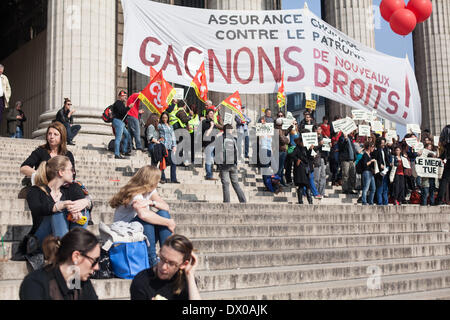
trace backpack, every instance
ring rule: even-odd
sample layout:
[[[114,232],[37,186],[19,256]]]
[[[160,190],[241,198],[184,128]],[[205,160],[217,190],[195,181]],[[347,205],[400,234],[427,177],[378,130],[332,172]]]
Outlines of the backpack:
[[[109,123],[111,123],[113,120],[112,105],[106,108],[102,114],[102,118],[104,122]]]
[[[416,190],[415,190],[411,192],[410,201],[409,199],[410,204],[420,204],[421,200],[421,197],[418,191]]]

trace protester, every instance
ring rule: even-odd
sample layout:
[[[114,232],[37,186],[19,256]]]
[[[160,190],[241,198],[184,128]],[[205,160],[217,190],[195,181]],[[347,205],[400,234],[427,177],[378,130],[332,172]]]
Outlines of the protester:
[[[128,156],[132,154],[129,149],[129,142],[131,138],[130,134],[127,129],[124,121],[126,120],[127,114],[129,110],[125,105],[127,101],[127,93],[124,89],[119,92],[119,99],[113,104],[112,108],[113,118],[112,125],[114,129],[115,133],[114,150],[115,159],[125,159],[125,157],[121,155],[121,149],[124,155]],[[122,144],[122,150],[121,148]]]
[[[188,125],[187,125],[191,140],[190,142],[191,148],[191,163],[194,164],[195,160],[195,134],[197,131],[200,125],[200,117],[198,113],[198,109],[196,105],[191,105],[191,109],[193,113],[191,120],[189,120]]]
[[[450,125],[446,125],[441,132],[439,140],[439,146],[441,151],[440,154],[440,158],[445,162],[444,169],[440,182],[438,195],[436,201],[435,205],[442,205],[444,198],[448,185],[450,178]]]
[[[208,109],[206,115],[206,119],[202,121],[202,147],[204,148],[205,156],[205,165],[206,175],[205,180],[218,180],[215,177],[214,179],[212,169],[214,162],[214,148],[215,134],[213,131],[217,126],[214,122],[214,109]]]
[[[131,136],[129,142],[131,146],[131,149],[135,149],[138,150],[143,151],[141,139],[140,128],[140,118],[144,111],[143,109],[140,109],[140,100],[138,99],[139,93],[134,93],[128,98],[127,103],[127,107],[131,109],[127,112],[127,122],[130,135]],[[135,148],[133,145],[133,140],[134,138]]]
[[[295,139],[296,147],[293,152],[291,156],[294,162],[294,182],[297,188],[298,203],[303,205],[303,192],[306,188],[306,194],[309,205],[313,203],[310,188],[309,174],[311,162],[313,159],[311,155],[313,149],[313,145],[308,149],[304,146],[302,138],[298,137],[299,138]]]
[[[147,165],[138,170],[134,176],[130,180],[109,202],[110,206],[115,209],[114,222],[121,221],[128,222],[139,222],[144,227],[144,233],[147,237],[150,243],[149,254],[149,263],[151,267],[157,264],[156,248],[156,242],[162,244],[175,230],[175,222],[170,217],[168,204],[161,198],[156,189],[160,178],[160,172],[157,168]],[[156,214],[152,209],[157,210]]]
[[[61,239],[51,236],[46,238],[43,245],[43,250],[45,254],[48,265],[27,275],[22,282],[19,291],[20,300],[98,300],[98,297],[92,284],[89,278],[95,271],[99,270],[100,248],[98,240],[96,236],[85,229],[77,228],[71,230]],[[75,279],[74,275],[79,277],[79,279]]]
[[[306,129],[307,130],[307,126],[310,126],[311,129],[315,124],[315,122],[311,115],[312,114],[308,111],[303,112],[304,118],[299,124],[299,130],[302,131]],[[310,132],[313,130],[308,130]]]
[[[24,134],[23,123],[27,120],[25,114],[21,109],[22,105],[22,101],[17,101],[15,105],[15,108],[10,108],[10,111],[8,112],[7,121],[7,126],[8,134],[10,138],[16,138],[18,139],[23,138]]]
[[[33,182],[33,176],[41,163],[41,162],[50,160],[52,158],[58,155],[67,156],[70,160],[75,173],[75,163],[73,155],[67,148],[66,130],[63,124],[59,122],[54,122],[49,125],[46,134],[46,144],[40,146],[32,152],[30,156],[22,164],[19,172],[27,177],[31,178],[31,182]]]
[[[276,119],[275,126],[275,130],[278,131],[279,143],[279,155],[278,170],[276,174],[277,175],[281,178],[281,185],[285,187],[287,186],[286,183],[284,176],[284,168],[287,156],[288,147],[290,140],[287,136],[290,128],[289,127],[287,131],[283,130],[282,131],[283,121],[283,117],[280,117]]]
[[[395,176],[393,181],[393,190],[392,194],[394,203],[394,205],[401,205],[404,201],[405,193],[405,189],[404,170],[402,156],[402,149],[400,145],[395,145],[394,150],[392,164],[392,170],[395,170]]]
[[[181,128],[187,128],[189,122],[192,118],[194,115],[193,111],[188,108],[184,101],[173,100],[175,105],[174,108],[169,114],[170,118],[169,123],[173,128],[175,130],[177,130]]]
[[[148,144],[148,151],[151,158],[151,164],[156,167],[158,163],[162,160],[163,151],[159,150],[155,151],[155,146],[162,147],[165,149],[164,144],[161,144],[161,140],[159,134],[158,125],[159,127],[159,119],[160,117],[156,114],[151,114],[147,120],[146,125],[146,137]],[[158,158],[157,154],[161,154]]]
[[[322,135],[327,138],[331,138],[331,127],[328,122],[330,122],[329,121],[328,117],[324,116],[322,121],[323,121],[321,125],[320,126],[322,130]]]
[[[428,196],[431,207],[435,205],[436,180],[435,178],[421,177],[421,205],[423,206],[427,206],[428,202]],[[433,148],[432,144],[427,144],[423,147],[430,152],[428,156],[430,158],[436,157],[437,156],[432,153]]]
[[[72,183],[74,171],[72,164],[69,158],[64,156],[56,156],[47,161],[42,162],[39,167],[35,177],[35,185],[31,187],[27,195],[27,202],[32,214],[33,226],[29,234],[34,235],[41,243],[49,234],[58,237],[62,237],[70,230],[76,227],[80,227],[87,228],[90,214],[89,210],[92,204],[86,196],[79,184]],[[83,217],[87,217],[84,222],[77,223]]]
[[[258,121],[258,123],[274,123],[274,119],[271,116],[271,109],[267,107],[264,113],[264,117],[263,115]]]
[[[64,98],[64,106],[57,112],[56,117],[56,121],[58,121],[64,125],[66,129],[67,135],[67,144],[70,145],[75,145],[73,142],[73,138],[77,135],[81,128],[81,126],[79,125],[73,125],[73,115],[76,111],[72,106],[72,101],[68,98]]]
[[[12,93],[11,88],[9,81],[7,77],[4,73],[4,67],[1,63],[0,66],[0,123],[1,123],[4,110],[8,108],[10,98]]]
[[[326,172],[327,159],[329,156],[327,151],[323,151],[324,143],[322,132],[322,126],[314,126],[313,131],[317,133],[319,146],[315,147],[314,150],[317,154],[314,158],[314,184],[317,189],[318,195],[315,197],[318,199],[325,197],[326,177],[327,177]]]
[[[184,236],[175,234],[167,238],[160,250],[159,256],[160,260],[158,264],[149,269],[141,271],[133,280],[130,289],[131,300],[202,300],[195,279],[195,272],[198,265],[198,258],[194,252],[193,245],[191,241]]]
[[[238,171],[237,166],[238,162],[238,158],[237,139],[233,137],[232,132],[233,128],[231,124],[227,124],[224,126],[223,139],[223,155],[221,163],[218,164],[218,168],[220,172],[220,176],[222,185],[224,203],[230,203],[230,181],[238,197],[239,203],[246,203],[246,197],[239,184],[238,177]]]
[[[388,197],[389,189],[389,179],[391,159],[391,154],[388,147],[386,145],[386,138],[378,138],[377,140],[376,149],[373,154],[373,158],[376,159],[379,172],[375,174],[376,192],[376,199],[378,205],[388,205],[389,201]]]
[[[377,160],[372,158],[372,154],[375,148],[373,143],[367,141],[364,145],[364,151],[363,155],[361,159],[362,175],[362,205],[368,205],[366,204],[373,205],[374,203],[374,199],[376,188],[374,176],[375,166]],[[369,196],[367,200],[367,193],[370,190]]]
[[[292,156],[292,154],[296,147],[295,139],[297,139],[300,135],[298,130],[297,121],[294,120],[293,125],[292,123],[292,128],[289,132],[289,140],[290,140],[288,148],[286,160],[285,165],[285,177],[286,185],[292,185],[292,170],[294,163]]]
[[[164,145],[168,153],[168,163],[170,166],[170,182],[173,183],[178,184],[176,173],[176,165],[175,161],[177,146],[175,133],[171,125],[168,123],[169,119],[169,115],[167,112],[163,112],[160,118],[160,122],[158,126],[158,130],[161,143]],[[163,168],[161,175],[161,180],[167,182],[168,182],[165,175],[165,171]]]
[[[342,175],[340,159],[339,154],[339,140],[342,134],[342,132],[332,132],[331,145],[332,143],[330,155],[329,157],[330,165],[331,178],[332,186],[338,186],[342,185]]]
[[[339,140],[339,160],[341,164],[342,168],[342,190],[344,194],[358,194],[354,191],[356,184],[356,178],[355,163],[357,152],[354,144],[352,135],[342,134]]]
[[[250,158],[249,157],[249,124],[251,123],[251,119],[246,115],[245,110],[246,112],[246,108],[243,104],[242,109],[242,113],[245,119],[246,120],[242,120],[240,116],[236,114],[235,116],[236,128],[238,135],[238,142],[239,158],[242,158],[242,145],[244,142],[244,154],[246,159]]]

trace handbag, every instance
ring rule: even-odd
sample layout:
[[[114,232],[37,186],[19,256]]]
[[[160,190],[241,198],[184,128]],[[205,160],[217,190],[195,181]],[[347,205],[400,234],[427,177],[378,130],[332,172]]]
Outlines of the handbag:
[[[140,271],[150,268],[146,241],[141,241],[137,242],[117,242],[113,244],[109,251],[109,255],[113,271],[116,276],[123,279],[133,279]]]
[[[111,262],[108,251],[106,251],[103,249],[101,249],[99,264],[99,270],[95,271],[93,275],[90,277],[93,279],[109,279],[114,278],[114,273],[112,267]]]

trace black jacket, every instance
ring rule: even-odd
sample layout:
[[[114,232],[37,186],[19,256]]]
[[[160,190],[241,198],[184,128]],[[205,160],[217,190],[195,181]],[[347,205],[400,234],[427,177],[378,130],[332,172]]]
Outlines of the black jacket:
[[[309,186],[309,177],[310,169],[312,164],[313,158],[311,155],[311,151],[305,147],[296,146],[296,147],[291,155],[294,163],[294,183],[298,186]],[[299,166],[297,166],[297,160],[301,161]]]
[[[26,276],[21,284],[19,294],[20,300],[98,300],[98,297],[90,280],[80,282],[80,289],[69,289],[65,280],[58,267],[54,268],[49,267],[45,267],[31,273]]]
[[[350,143],[347,138],[346,140],[343,135],[341,135],[341,136],[338,143],[339,147],[339,160],[342,161],[355,161],[357,156],[356,148],[355,147],[353,142],[351,138],[350,139]],[[353,152],[353,159],[350,159],[350,153],[349,148],[352,148]]]
[[[68,125],[73,124],[73,116],[72,116],[69,118],[68,116],[70,112],[70,109],[67,110],[66,111],[64,107],[57,112],[56,117],[56,121],[58,121],[62,123],[63,124]]]
[[[381,165],[383,165],[383,153],[380,151],[382,150],[378,148],[372,153],[373,159],[377,160],[378,167],[380,172],[384,170],[381,169]],[[383,149],[384,155],[384,159],[385,165],[386,167],[390,167],[390,164],[391,154],[389,150],[390,149],[386,147]]]
[[[36,170],[37,170],[41,162],[50,160],[51,159],[50,154],[45,148],[39,147],[38,148],[34,150],[28,158],[22,163],[21,167],[26,166],[28,166]],[[74,171],[75,169],[75,163],[73,155],[69,150],[64,156],[68,157],[72,164]],[[74,174],[74,178],[75,180],[75,176]]]
[[[124,102],[120,100],[117,100],[113,105],[111,109],[112,109],[113,117],[122,121],[126,116],[130,109],[126,107]]]
[[[23,111],[22,110],[18,110],[15,108],[10,108],[12,109],[8,112],[7,119],[7,131],[8,135],[14,135],[16,131],[16,127],[20,127],[20,128],[23,132],[23,123],[27,120],[25,115]],[[24,117],[20,120],[16,117],[20,115]]]

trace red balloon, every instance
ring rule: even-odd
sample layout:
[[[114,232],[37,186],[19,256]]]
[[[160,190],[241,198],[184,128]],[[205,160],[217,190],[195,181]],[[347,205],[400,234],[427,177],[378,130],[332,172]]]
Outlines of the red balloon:
[[[395,12],[391,17],[390,24],[392,30],[396,33],[403,36],[407,35],[413,31],[416,26],[417,22],[417,18],[413,12],[407,9],[400,9]]]
[[[410,0],[407,6],[407,9],[411,10],[416,16],[417,20],[417,23],[420,23],[426,20],[431,16],[432,10],[432,2],[429,0]]]
[[[389,22],[391,17],[393,13],[400,9],[404,9],[406,7],[405,4],[404,0],[383,0],[380,5],[380,12],[382,17],[388,22]]]

